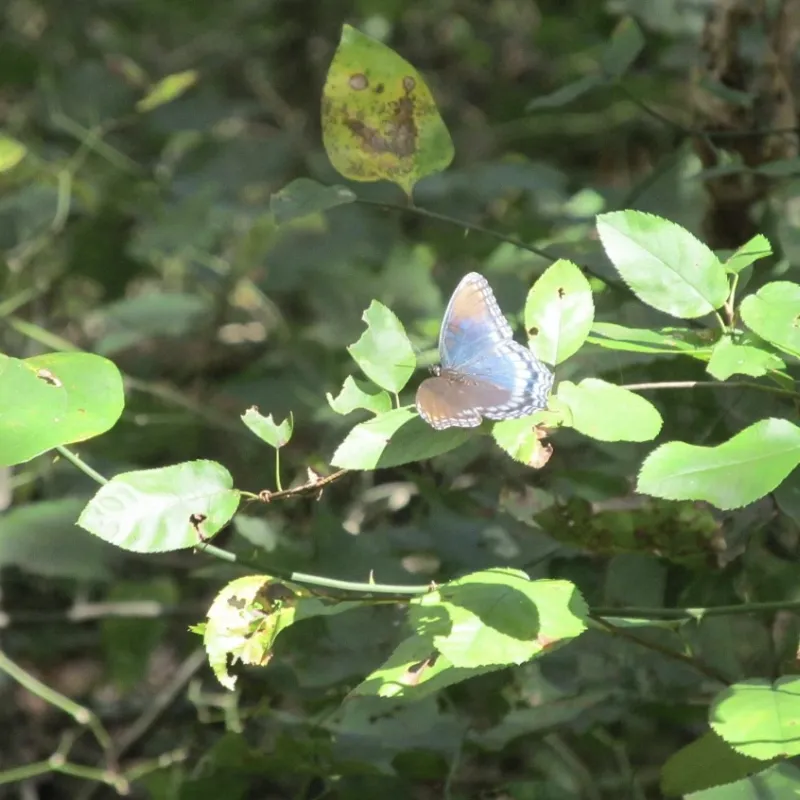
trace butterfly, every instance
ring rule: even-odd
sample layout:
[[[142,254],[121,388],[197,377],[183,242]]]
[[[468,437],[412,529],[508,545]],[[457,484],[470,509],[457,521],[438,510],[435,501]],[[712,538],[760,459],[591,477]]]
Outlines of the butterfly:
[[[512,329],[502,314],[488,282],[482,275],[473,272],[466,275],[455,289],[444,314],[439,339],[440,366],[433,368],[434,376],[422,382],[416,394],[416,407],[421,417],[436,430],[452,427],[477,427],[483,419],[504,420],[527,416],[545,407],[553,381],[553,374],[529,349],[514,341]]]

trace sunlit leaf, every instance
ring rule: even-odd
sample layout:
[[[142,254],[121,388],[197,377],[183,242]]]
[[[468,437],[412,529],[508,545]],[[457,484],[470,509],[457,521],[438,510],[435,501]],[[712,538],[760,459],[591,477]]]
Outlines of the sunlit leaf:
[[[98,355],[78,352],[44,354],[23,360],[16,359],[0,354],[0,466],[22,463],[59,445],[82,441],[106,432],[116,423],[123,411],[124,395],[121,375],[113,363]]]
[[[767,374],[771,370],[782,369],[786,366],[783,361],[774,354],[754,345],[736,342],[726,335],[714,346],[707,368],[708,373],[719,380],[725,380],[735,374],[740,374],[757,377]]]
[[[367,329],[357,342],[348,347],[348,351],[366,375],[377,385],[394,393],[399,392],[405,385],[416,367],[416,359],[413,348],[408,339],[402,324],[393,312],[377,301],[373,301],[361,318],[367,323]]]
[[[271,414],[265,417],[260,414],[258,408],[254,406],[247,410],[241,417],[245,425],[264,442],[277,449],[287,444],[291,438],[293,430],[293,420],[291,415],[281,423],[276,423]]]
[[[20,163],[27,153],[27,148],[20,142],[9,137],[0,135],[0,173],[8,171]]]
[[[232,477],[224,467],[212,461],[199,460],[166,467],[119,474],[102,486],[85,508],[78,520],[79,525],[104,540],[125,549],[137,552],[162,552],[199,546],[219,531],[233,516],[239,504],[240,494],[233,487]]]
[[[552,454],[553,448],[544,438],[543,430],[536,425],[548,425],[554,415],[550,411],[542,410],[527,418],[511,419],[495,423],[492,428],[492,436],[500,448],[510,455],[513,459],[533,468],[539,469],[545,466]]]
[[[741,317],[747,326],[762,338],[795,357],[800,359],[800,284],[786,281],[776,281],[764,285],[754,294],[749,295],[743,299],[740,308]]]
[[[577,385],[569,381],[562,381],[558,386],[556,398],[567,406],[571,413],[571,420],[565,423],[587,436],[603,441],[649,441],[659,434],[663,420],[657,409],[647,400],[634,392],[598,379],[586,378]]]
[[[316,616],[337,614],[350,609],[357,604],[345,602],[327,602],[312,596],[303,586],[264,575],[250,575],[232,581],[220,591],[208,611],[208,621],[203,630],[204,643],[212,669],[222,685],[231,690],[235,688],[236,678],[230,671],[229,666],[238,663],[264,667],[271,658],[275,641],[279,633],[296,622]]]
[[[194,69],[169,75],[158,81],[142,99],[137,102],[136,109],[140,112],[148,112],[158,107],[173,101],[182,95],[197,82],[198,74]]]
[[[785,419],[765,419],[751,425],[722,444],[715,446],[698,446],[680,442],[668,442],[651,453],[643,463],[638,479],[637,492],[667,499],[704,500],[724,510],[739,508],[755,501],[776,488],[800,462],[800,428]]]
[[[588,338],[588,342],[608,349],[635,352],[675,354],[683,353],[690,354],[709,354],[713,340],[705,338],[703,332],[687,328],[665,328],[658,330],[631,328],[613,323],[595,322]]]
[[[606,253],[626,283],[641,300],[654,308],[676,317],[692,319],[710,313],[724,304],[729,290],[724,268],[712,250],[679,225],[654,215],[637,211],[620,211],[600,215],[597,219],[597,230]]]
[[[323,91],[322,110],[323,143],[333,166],[345,177],[358,181],[388,180],[398,184],[409,196],[419,178],[444,170],[452,160],[454,152],[450,135],[440,116],[432,95],[421,75],[404,59],[385,45],[348,25],[344,25],[340,42],[329,70]]]
[[[468,429],[452,428],[435,432],[417,414],[414,408],[400,408],[379,415],[354,427],[334,453],[331,463],[335,467],[359,470],[384,468],[427,459],[454,449],[469,439],[474,433]]]
[[[766,680],[752,679],[737,683],[723,690],[713,701],[709,713],[709,722],[716,733],[738,752],[756,759],[766,760],[778,757],[790,757],[800,754],[800,739],[797,735],[797,721],[800,717],[800,678],[789,676],[779,679],[773,684]]]
[[[581,270],[572,262],[561,259],[552,264],[539,278],[529,292],[524,311],[525,328],[529,335],[531,348],[542,361],[554,365],[559,364],[578,351],[585,341],[592,326],[594,314],[594,308],[591,289]]]
[[[749,266],[757,260],[767,257],[772,254],[772,248],[770,243],[765,236],[758,234],[739,247],[724,263],[725,270],[732,274],[740,273],[744,269]]]
[[[347,376],[339,395],[335,397],[327,392],[326,397],[331,408],[338,414],[346,415],[357,409],[364,409],[376,414],[388,412],[391,408],[391,399],[388,393],[382,390],[370,390],[369,386],[360,383],[351,376]]]
[[[580,635],[584,630],[589,608],[572,582],[558,580],[530,580],[523,571],[499,568],[471,574],[442,586],[413,600],[409,612],[409,624],[413,627],[421,626],[432,633],[435,648],[456,667],[478,667],[520,664],[560,642]]]

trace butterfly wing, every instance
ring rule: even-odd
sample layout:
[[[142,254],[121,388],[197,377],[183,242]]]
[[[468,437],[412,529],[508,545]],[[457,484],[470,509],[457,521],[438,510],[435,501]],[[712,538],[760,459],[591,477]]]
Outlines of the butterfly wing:
[[[487,383],[480,385],[471,382],[466,383],[451,373],[444,371],[439,376],[426,379],[419,387],[416,396],[416,405],[420,415],[429,425],[438,430],[450,427],[475,427],[481,424],[482,420],[481,410],[483,405],[493,406],[506,401],[507,392]]]
[[[444,315],[439,338],[440,359],[443,368],[460,369],[483,351],[502,341],[513,339],[513,332],[500,310],[490,286],[483,276],[474,272],[466,275],[457,286],[451,297]]]
[[[417,393],[417,407],[421,416],[436,429],[451,427],[474,427],[480,424],[482,416],[495,421],[526,416],[544,407],[554,378],[551,372],[526,348],[514,341],[512,331],[499,308],[488,282],[478,273],[470,273],[462,279],[452,296],[444,316],[439,343],[442,367],[440,376],[423,381]]]

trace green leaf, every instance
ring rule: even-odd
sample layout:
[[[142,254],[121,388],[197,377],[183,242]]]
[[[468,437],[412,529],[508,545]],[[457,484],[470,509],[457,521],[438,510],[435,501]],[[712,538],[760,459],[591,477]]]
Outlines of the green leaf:
[[[435,432],[418,416],[414,408],[404,407],[384,413],[354,427],[334,453],[331,464],[336,467],[357,470],[367,470],[390,467],[427,459],[454,449],[464,443],[474,434],[469,429],[453,428]]]
[[[433,634],[434,647],[456,667],[468,668],[497,667],[523,663],[556,644],[577,637],[585,630],[588,607],[573,583],[561,580],[530,580],[523,571],[498,568],[471,574],[448,583],[411,601],[409,612],[409,625]]]
[[[450,135],[440,116],[433,97],[422,77],[410,64],[387,46],[344,24],[340,41],[329,70],[323,91],[322,110],[323,143],[329,158],[335,169],[347,178],[357,181],[388,180],[400,185],[409,197],[417,180],[443,170],[452,162],[454,151]]]
[[[168,75],[157,82],[150,90],[146,96],[137,102],[136,110],[140,112],[148,112],[158,107],[173,101],[182,95],[197,82],[198,74],[194,69]]]
[[[293,420],[291,415],[281,423],[276,423],[271,414],[265,417],[260,414],[257,407],[253,406],[244,413],[241,418],[245,425],[260,439],[276,449],[283,447],[290,441],[293,431]]]
[[[199,460],[161,468],[119,474],[102,486],[85,508],[78,520],[80,526],[106,541],[133,552],[160,552],[196,547],[219,531],[233,516],[239,504],[240,494],[234,489],[231,475],[223,466],[211,461]]]
[[[495,423],[492,428],[492,436],[498,446],[515,460],[533,468],[542,468],[547,462],[552,452],[552,447],[544,442],[537,425],[555,426],[561,422],[560,416],[557,423],[553,420],[554,414],[548,411],[542,410],[529,417],[507,420]]]
[[[565,380],[559,384],[556,397],[566,405],[571,413],[571,419],[566,423],[581,433],[601,441],[649,441],[659,434],[662,424],[661,414],[649,401],[631,391],[599,379],[587,378],[576,384]]]
[[[119,372],[113,363],[98,355],[78,352],[44,354],[20,361],[0,354],[0,467],[23,463],[59,445],[83,441],[108,431],[121,416],[124,405],[123,383]]]
[[[705,331],[674,327],[669,327],[656,330],[630,328],[612,323],[596,322],[593,326],[587,342],[608,349],[644,353],[659,353],[673,355],[685,354],[706,360],[710,357],[711,348],[716,332],[712,335]]]
[[[741,317],[747,326],[762,338],[795,357],[800,359],[800,284],[786,281],[766,283],[754,294],[749,295],[743,299],[740,308]]]
[[[603,75],[596,73],[591,73],[546,95],[535,98],[527,104],[525,110],[529,112],[541,109],[557,108],[568,104],[594,89],[607,83],[607,79]]]
[[[644,462],[639,475],[637,492],[667,499],[704,500],[723,510],[739,508],[751,503],[772,491],[790,474],[800,461],[800,428],[783,419],[765,419],[753,424],[722,444],[710,447],[692,445],[681,442],[668,442],[651,453]]]
[[[132,618],[115,618],[111,616],[103,620],[101,625],[104,653],[113,682],[119,690],[132,691],[139,685],[151,662],[153,652],[170,628],[168,616],[163,612],[150,617]],[[103,599],[112,609],[117,603],[140,602],[144,608],[149,607],[154,610],[175,605],[180,599],[176,580],[166,577],[136,581],[115,581]],[[88,538],[113,550],[110,546],[87,534]]]
[[[338,396],[334,398],[330,393],[325,394],[329,404],[337,414],[346,415],[357,409],[364,409],[376,414],[380,414],[390,411],[392,405],[390,395],[383,390],[371,391],[369,387],[356,381],[352,376],[348,375]]]
[[[654,215],[637,211],[618,211],[597,216],[597,229],[605,251],[623,279],[641,300],[654,308],[676,317],[697,318],[712,312],[725,303],[729,290],[724,268],[714,253],[708,247],[679,225]]]
[[[671,755],[662,768],[661,785],[663,794],[670,797],[684,796],[701,790],[732,783],[761,771],[764,767],[763,761],[749,757],[737,752],[713,731],[709,731],[697,739]]]
[[[739,247],[724,263],[724,267],[727,272],[731,274],[737,274],[757,260],[767,257],[773,253],[772,248],[768,239],[761,234],[757,234],[747,242]]]
[[[783,369],[786,365],[779,357],[757,346],[735,342],[730,337],[726,336],[717,342],[713,349],[707,368],[708,373],[718,380],[725,380],[735,374],[741,374],[756,377],[763,376],[771,370]]]
[[[351,190],[340,185],[327,186],[307,178],[298,178],[270,197],[270,209],[274,216],[276,223],[281,224],[315,213],[319,213],[344,204],[353,203],[356,199],[356,194]]]
[[[738,752],[752,758],[764,760],[791,757],[800,754],[800,738],[797,734],[797,722],[800,718],[800,677],[782,677],[773,684],[765,680],[751,679],[730,686],[716,696],[710,708],[709,721],[714,731]]]
[[[11,137],[0,135],[0,173],[8,171],[12,169],[19,163],[20,163],[27,153],[27,148],[21,143]]]
[[[373,696],[389,698],[400,698],[410,701],[416,701],[441,691],[445,687],[497,669],[494,665],[481,668],[457,668],[444,656],[435,651],[431,636],[417,634],[402,641],[386,661],[349,694],[353,697],[364,697]]]
[[[618,23],[613,32],[609,43],[602,53],[600,60],[601,68],[607,77],[619,79],[627,72],[643,49],[645,44],[645,39],[639,26],[632,17],[625,17]]]
[[[12,508],[0,517],[0,567],[14,566],[27,573],[51,578],[56,577],[90,581],[105,581],[114,578],[113,567],[123,554],[118,550],[77,528],[75,523],[85,503],[79,499],[61,499],[35,502]]]
[[[727,85],[715,80],[707,75],[700,77],[699,87],[720,99],[726,104],[736,106],[743,108],[751,108],[753,103],[754,97],[752,93],[737,90]]]
[[[579,268],[570,261],[560,259],[552,264],[539,278],[528,294],[524,312],[525,327],[529,335],[531,348],[542,361],[554,365],[561,363],[578,351],[585,341],[592,326],[594,311],[591,287]]]
[[[655,330],[630,328],[612,323],[596,322],[592,327],[592,331],[588,338],[588,342],[608,349],[635,352],[675,354],[683,353],[690,354],[706,354],[710,353],[711,343],[704,336],[702,332],[686,328],[666,328]]]
[[[341,613],[357,606],[357,603],[326,601],[311,596],[302,586],[265,575],[250,575],[232,581],[219,592],[208,612],[208,621],[203,631],[204,643],[211,667],[221,684],[231,690],[235,687],[236,677],[229,672],[229,663],[241,663],[257,666],[265,666],[271,658],[275,641],[279,633],[296,622],[316,616],[326,616]]]
[[[393,312],[377,301],[373,301],[361,318],[367,323],[367,329],[357,342],[348,347],[348,351],[362,370],[375,384],[396,394],[405,386],[416,366],[416,360],[413,348],[408,339],[402,324]]]

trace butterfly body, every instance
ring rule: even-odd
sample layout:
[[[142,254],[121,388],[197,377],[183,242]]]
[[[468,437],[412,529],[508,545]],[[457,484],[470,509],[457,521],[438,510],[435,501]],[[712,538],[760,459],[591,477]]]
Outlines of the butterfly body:
[[[416,404],[420,415],[434,428],[475,427],[481,424],[482,419],[501,420],[527,416],[544,407],[553,381],[552,373],[525,347],[513,340],[513,333],[498,306],[488,282],[479,273],[469,273],[461,281],[452,296],[445,312],[439,337],[440,367],[434,369],[434,377],[424,380],[417,391]]]

